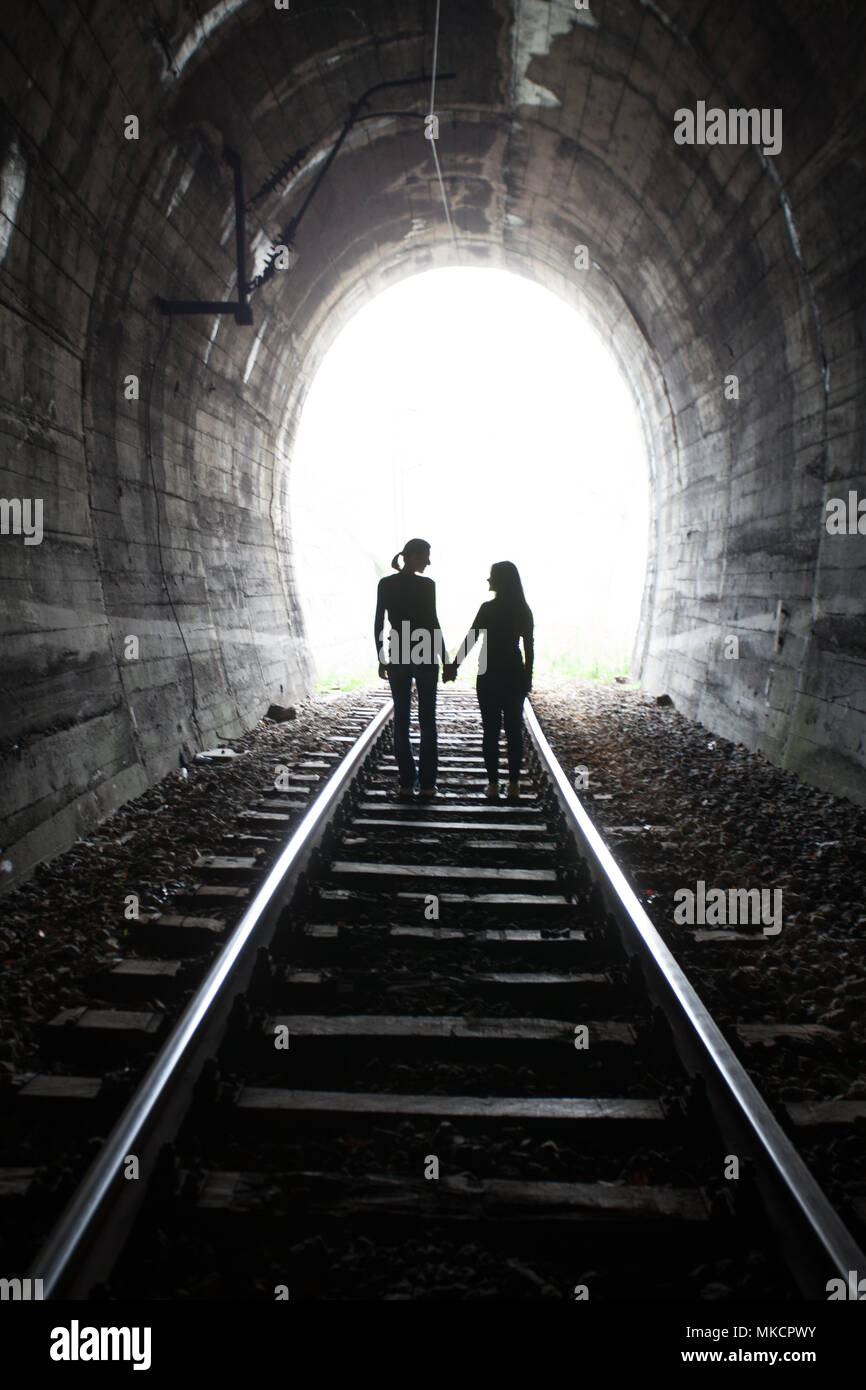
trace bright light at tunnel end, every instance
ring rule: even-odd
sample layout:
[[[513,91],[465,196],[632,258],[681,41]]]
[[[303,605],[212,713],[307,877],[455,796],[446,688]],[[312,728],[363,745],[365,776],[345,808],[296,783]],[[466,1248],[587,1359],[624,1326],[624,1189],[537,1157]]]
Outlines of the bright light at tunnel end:
[[[305,404],[292,463],[291,486],[296,572],[312,651],[321,683],[341,684],[375,677],[372,623],[376,584],[410,535],[431,541],[431,567],[446,641],[459,641],[488,592],[486,580],[491,563],[508,558],[518,565],[535,620],[538,675],[610,674],[628,672],[645,578],[649,495],[646,451],[634,400],[611,352],[588,322],[550,291],[527,278],[504,271],[460,267],[417,274],[369,300],[342,330],[323,359]]]

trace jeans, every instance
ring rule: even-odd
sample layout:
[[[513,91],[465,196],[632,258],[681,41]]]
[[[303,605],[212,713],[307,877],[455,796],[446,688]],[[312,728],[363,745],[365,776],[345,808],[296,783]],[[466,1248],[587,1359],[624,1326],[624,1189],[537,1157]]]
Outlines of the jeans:
[[[420,735],[419,777],[421,790],[429,790],[435,786],[438,766],[436,717],[436,701],[439,666],[402,666],[390,665],[387,671],[394,704],[394,746],[400,787],[414,787],[416,776],[416,764],[411,750],[409,733],[412,679],[416,681],[418,696],[418,712]]]
[[[484,762],[490,784],[498,781],[499,739],[503,718],[507,745],[507,754],[510,780],[515,781],[519,779],[522,756],[522,717],[526,688],[525,676],[521,673],[502,677],[487,675],[477,677],[476,690],[483,726],[482,749]]]

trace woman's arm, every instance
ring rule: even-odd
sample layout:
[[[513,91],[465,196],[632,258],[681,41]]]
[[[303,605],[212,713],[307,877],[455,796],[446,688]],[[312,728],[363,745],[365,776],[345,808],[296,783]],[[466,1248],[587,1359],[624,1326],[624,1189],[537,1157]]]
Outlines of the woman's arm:
[[[384,579],[379,581],[377,589],[377,601],[374,622],[374,638],[380,677],[385,677],[387,665],[387,654],[384,647],[384,628],[386,608],[386,600],[383,588]]]
[[[483,630],[480,626],[482,619],[484,605],[481,606],[456,653],[452,664],[455,675],[457,669],[476,643],[483,635]]]
[[[449,666],[447,651],[445,647],[444,638],[439,622],[436,607],[435,581],[430,580],[432,587],[433,626],[432,630],[433,640],[433,655],[434,661],[438,661],[441,654],[443,668]]]
[[[527,607],[527,616],[521,636],[523,641],[525,664],[525,677],[527,694],[531,689],[532,683],[534,657],[534,622],[532,612]]]

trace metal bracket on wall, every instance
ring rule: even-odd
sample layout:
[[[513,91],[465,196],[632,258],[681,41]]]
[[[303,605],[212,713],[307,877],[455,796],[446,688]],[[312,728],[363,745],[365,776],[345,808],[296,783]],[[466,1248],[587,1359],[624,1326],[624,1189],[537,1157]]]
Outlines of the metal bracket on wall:
[[[362,116],[362,111],[373,95],[385,89],[426,83],[430,80],[425,74],[416,78],[394,79],[377,83],[351,104],[346,121],[297,213],[282,232],[282,242],[272,244],[263,271],[249,283],[246,278],[246,232],[242,166],[240,156],[227,148],[223,156],[234,172],[237,277],[238,301],[189,301],[167,300],[157,295],[155,304],[163,315],[189,314],[233,314],[237,324],[252,325],[253,317],[248,297],[272,276],[275,270],[275,254],[277,247],[293,245],[297,229],[354,124],[360,120],[383,115],[420,116],[414,112],[372,112]],[[254,204],[275,181],[271,178],[249,202]],[[455,78],[456,73],[438,73],[437,82]]]
[[[252,310],[248,302],[248,288],[246,274],[246,232],[242,166],[240,156],[230,149],[224,149],[224,159],[232,167],[234,174],[235,230],[238,297],[237,301],[189,301],[167,300],[157,295],[156,303],[160,313],[165,315],[188,314],[233,314],[237,325],[253,325]]]

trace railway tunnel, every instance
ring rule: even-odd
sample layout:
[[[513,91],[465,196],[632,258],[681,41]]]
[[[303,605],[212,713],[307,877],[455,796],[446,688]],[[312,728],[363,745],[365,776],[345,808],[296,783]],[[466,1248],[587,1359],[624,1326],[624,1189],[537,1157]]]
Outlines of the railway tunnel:
[[[817,785],[862,802],[864,752],[861,415],[863,242],[861,13],[849,4],[733,4],[520,0],[441,8],[428,4],[158,3],[12,4],[4,8],[2,198],[4,719],[5,887],[207,744],[252,726],[270,703],[288,704],[311,688],[311,672],[294,572],[289,483],[295,429],[316,367],[343,324],[371,295],[420,270],[456,265],[507,268],[550,288],[586,316],[608,344],[635,394],[650,463],[651,513],[646,581],[632,668],[649,693],[669,693],[680,711]],[[236,174],[243,184],[240,242]]]

